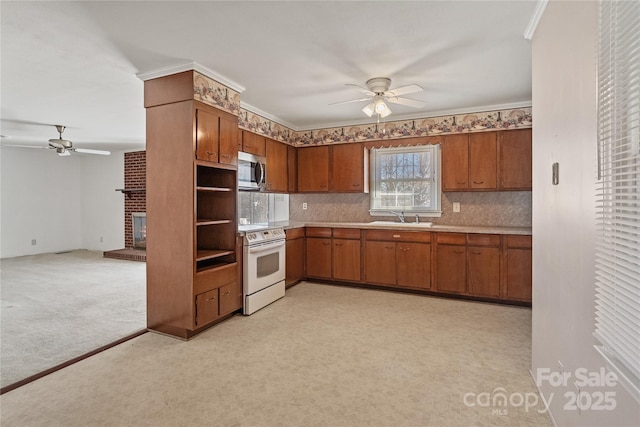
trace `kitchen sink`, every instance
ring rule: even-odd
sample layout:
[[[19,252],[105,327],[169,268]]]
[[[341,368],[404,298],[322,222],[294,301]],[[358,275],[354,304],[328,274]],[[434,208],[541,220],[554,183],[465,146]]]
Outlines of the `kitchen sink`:
[[[412,222],[407,222],[403,223],[396,221],[373,221],[367,224],[378,226],[402,227],[408,227],[406,228],[417,227],[422,227],[427,228],[432,226],[432,222],[422,222],[418,223]]]

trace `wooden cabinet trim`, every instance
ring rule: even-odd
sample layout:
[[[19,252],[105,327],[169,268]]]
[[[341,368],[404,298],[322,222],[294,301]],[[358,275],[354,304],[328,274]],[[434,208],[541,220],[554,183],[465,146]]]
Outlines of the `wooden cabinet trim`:
[[[506,235],[506,239],[505,237],[507,247],[512,248],[532,248],[532,237],[524,235]]]
[[[308,227],[305,233],[307,237],[329,237],[329,239],[332,235],[332,229],[328,227]]]
[[[478,246],[499,246],[501,241],[500,235],[496,234],[467,234],[467,242],[471,247],[471,245]]]
[[[437,232],[436,235],[436,239],[438,243],[446,244],[459,245],[466,245],[466,234],[462,233],[457,233]]]
[[[305,236],[305,228],[300,227],[302,228],[293,228],[285,230],[286,239],[289,240],[300,238]]]
[[[361,229],[339,228],[333,228],[332,233],[334,238],[353,239],[361,239]]]
[[[431,241],[431,232],[411,231],[385,230],[365,230],[365,238],[368,240],[397,241],[410,242],[420,242],[427,243]]]

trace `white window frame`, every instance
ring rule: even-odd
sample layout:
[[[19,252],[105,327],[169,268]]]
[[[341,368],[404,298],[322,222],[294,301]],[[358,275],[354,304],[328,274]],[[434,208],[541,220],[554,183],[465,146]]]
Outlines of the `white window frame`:
[[[430,145],[407,146],[384,148],[372,148],[370,151],[370,214],[373,216],[390,216],[390,211],[403,212],[407,215],[418,215],[421,217],[440,217],[442,213],[441,208],[441,155],[440,144],[434,144]],[[415,153],[418,152],[432,152],[432,157],[431,174],[427,179],[431,181],[431,186],[432,190],[431,201],[433,208],[429,209],[411,206],[387,207],[377,207],[376,200],[380,197],[380,154],[398,154]]]
[[[637,47],[640,42],[640,2],[600,1],[600,37],[598,71],[598,180],[597,187],[598,239],[596,249],[595,307],[595,348],[602,356],[609,369],[615,372],[620,382],[636,400],[640,402],[640,141],[640,54]]]

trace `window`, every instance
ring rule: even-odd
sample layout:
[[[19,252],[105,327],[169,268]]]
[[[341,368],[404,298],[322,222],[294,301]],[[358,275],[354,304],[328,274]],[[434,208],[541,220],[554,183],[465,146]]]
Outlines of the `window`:
[[[640,141],[640,2],[601,1],[600,6],[600,37],[598,75],[598,113],[599,119],[598,154],[598,244],[596,248],[596,278],[595,337],[598,342],[596,347],[624,385],[636,399],[640,401]]]
[[[419,146],[371,149],[371,181],[370,206],[372,215],[388,214],[390,210],[426,216],[441,216],[440,203],[440,145]]]

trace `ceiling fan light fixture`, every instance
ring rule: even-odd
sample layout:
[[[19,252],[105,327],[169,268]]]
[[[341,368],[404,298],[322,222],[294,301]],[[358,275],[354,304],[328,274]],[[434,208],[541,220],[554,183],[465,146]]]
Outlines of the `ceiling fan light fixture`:
[[[375,104],[376,103],[372,102],[370,103],[364,107],[362,111],[368,116],[370,117],[374,114],[375,110]]]

